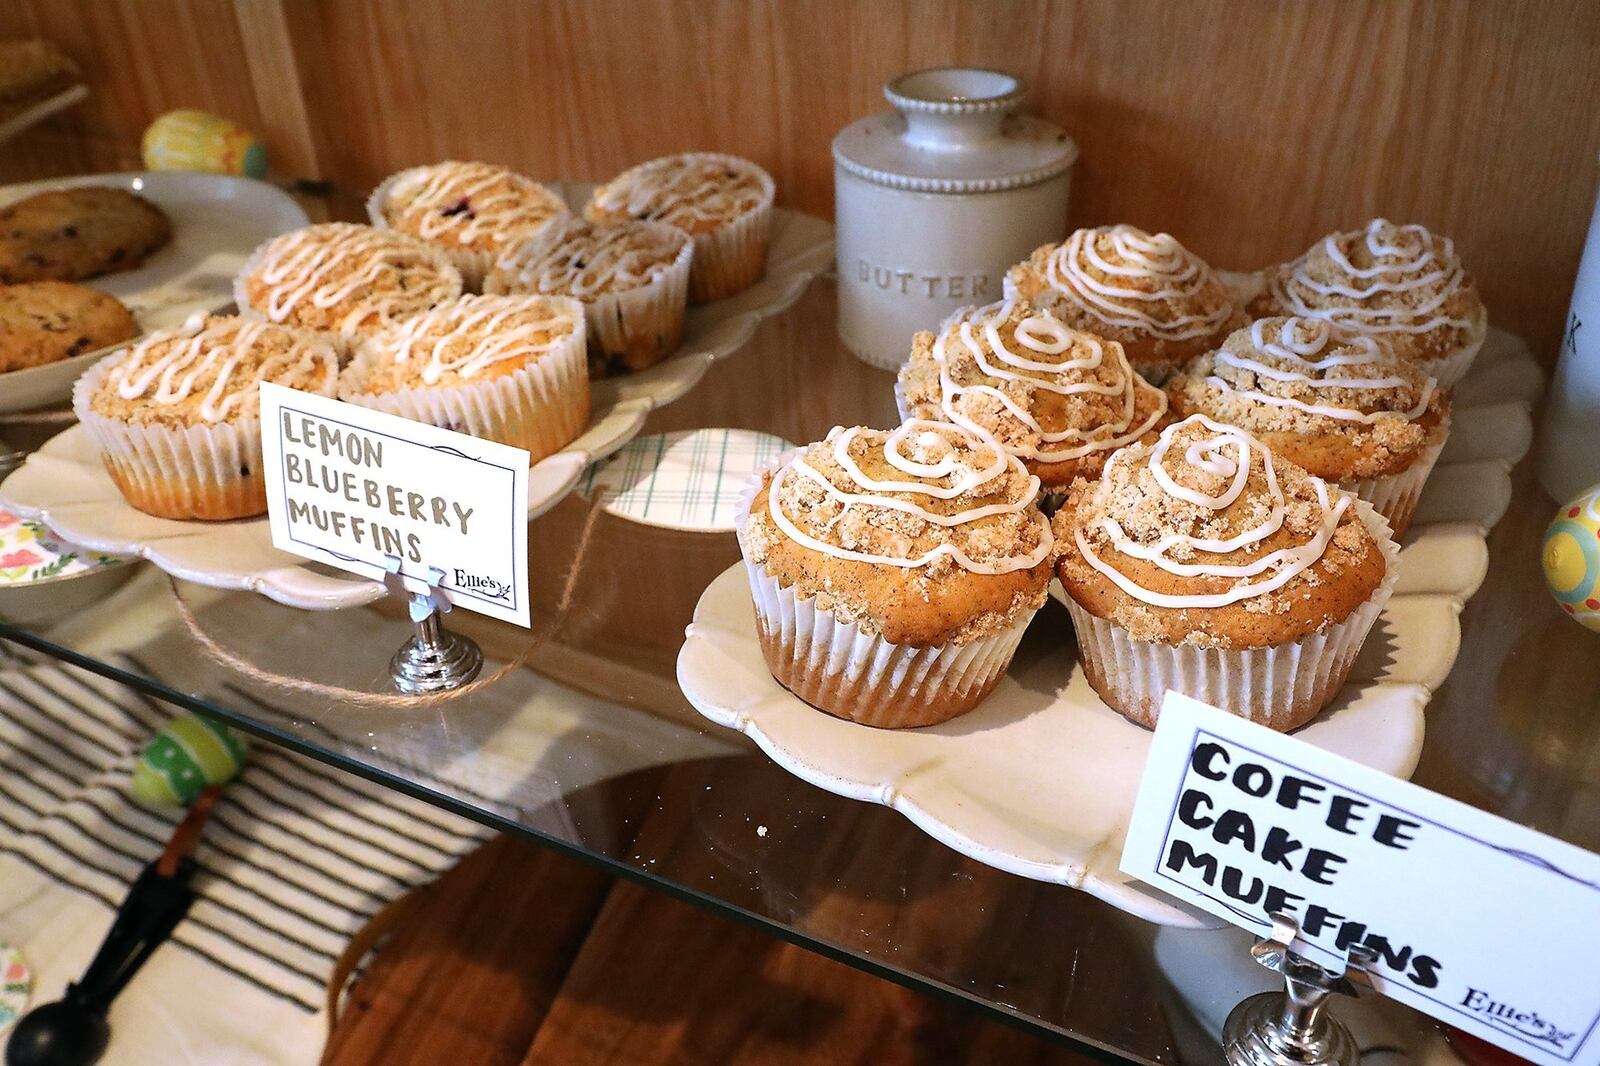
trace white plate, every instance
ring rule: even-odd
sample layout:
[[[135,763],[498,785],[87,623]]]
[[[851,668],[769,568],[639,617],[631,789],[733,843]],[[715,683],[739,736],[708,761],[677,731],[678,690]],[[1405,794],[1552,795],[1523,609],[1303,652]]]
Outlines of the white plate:
[[[1151,734],[1107,708],[1082,677],[1065,613],[1051,604],[1000,686],[978,709],[943,725],[908,731],[874,730],[831,717],[806,705],[771,679],[762,658],[743,563],[717,577],[702,596],[678,659],[678,680],[687,698],[706,718],[750,735],[781,767],[834,793],[893,807],[943,843],[979,861],[1026,877],[1077,887],[1152,922],[1183,926],[1215,926],[1215,920],[1121,874],[1117,866]],[[1448,673],[1460,646],[1458,612],[1487,573],[1486,532],[1503,512],[1509,495],[1509,469],[1525,453],[1530,435],[1529,408],[1542,382],[1525,343],[1494,330],[1462,392],[1450,445],[1427,485],[1417,520],[1405,539],[1396,592],[1368,640],[1338,701],[1296,736],[1397,776],[1410,776],[1421,753],[1425,702]],[[1477,390],[1468,386],[1479,376],[1522,383],[1518,389]]]
[[[0,485],[0,499],[19,515],[39,518],[64,538],[97,550],[143,556],[168,573],[211,587],[254,590],[287,605],[311,609],[331,609],[362,605],[385,595],[381,584],[312,567],[308,562],[272,547],[266,518],[215,523],[154,518],[129,506],[104,470],[97,451],[81,427],[73,426],[51,440]],[[680,352],[647,371],[593,383],[591,425],[574,443],[530,468],[530,520],[552,507],[576,486],[587,467],[621,447],[638,433],[650,411],[683,396],[716,360],[746,344],[761,319],[787,309],[833,258],[833,228],[828,222],[777,208],[766,276],[753,287],[727,300],[692,308]]]
[[[138,269],[102,275],[82,282],[117,297],[129,308],[142,332],[177,325],[195,311],[218,312],[232,305],[232,278],[253,248],[267,238],[308,224],[305,212],[291,197],[273,185],[245,178],[186,172],[150,172],[92,175],[0,187],[0,208],[45,190],[87,186],[107,186],[127,189],[153,202],[171,218],[173,240],[149,256]],[[108,351],[108,347],[54,363],[0,374],[0,412],[21,411],[67,400],[77,377]]]

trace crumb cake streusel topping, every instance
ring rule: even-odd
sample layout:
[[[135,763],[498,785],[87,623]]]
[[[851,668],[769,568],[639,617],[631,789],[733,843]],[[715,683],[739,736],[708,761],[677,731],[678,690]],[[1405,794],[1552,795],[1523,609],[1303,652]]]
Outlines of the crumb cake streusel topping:
[[[1437,236],[1421,225],[1396,225],[1380,217],[1361,230],[1330,234],[1298,259],[1269,274],[1266,293],[1286,315],[1323,318],[1350,329],[1402,338],[1424,338],[1432,354],[1445,354],[1471,343],[1481,326],[1482,307],[1473,282],[1457,256],[1452,240]]]
[[[1051,296],[1065,302],[1087,320],[1138,331],[1166,341],[1190,340],[1217,333],[1235,313],[1232,297],[1207,265],[1168,233],[1150,234],[1126,224],[1076,231],[1063,243],[1045,251],[1041,268]]]
[[[1414,423],[1439,407],[1436,383],[1415,365],[1392,354],[1371,336],[1347,332],[1322,319],[1276,317],[1259,320],[1229,336],[1222,348],[1192,361],[1168,386],[1220,420],[1259,432],[1313,433],[1361,428],[1401,449],[1419,441],[1427,432]]]
[[[1074,543],[1085,561],[1133,599],[1157,608],[1220,608],[1248,601],[1250,609],[1276,613],[1289,609],[1295,599],[1285,588],[1334,551],[1364,557],[1370,536],[1358,520],[1345,520],[1355,498],[1275,457],[1249,434],[1199,414],[1165,429],[1155,445],[1134,444],[1113,456],[1100,481],[1087,492],[1078,492],[1056,521],[1070,526]],[[1169,586],[1175,578],[1179,592],[1157,591],[1130,577],[1131,563],[1153,566]]]
[[[394,179],[380,208],[391,227],[424,239],[478,251],[495,252],[533,235],[549,220],[566,212],[565,202],[552,189],[501,166],[478,162],[449,161],[405,170]]]
[[[1011,454],[1048,463],[1063,462],[1127,445],[1155,427],[1167,411],[1166,394],[1144,383],[1131,367],[1120,344],[1071,329],[1047,310],[1036,310],[1023,301],[1013,300],[959,311],[948,319],[937,336],[925,332],[916,337],[912,357],[900,374],[906,404],[916,413],[952,422],[976,432],[994,435]]]
[[[385,393],[413,387],[455,387],[515,372],[566,346],[583,327],[583,308],[570,298],[535,295],[507,296],[484,295],[462,297],[390,326],[364,342],[367,374],[360,387],[363,393]]]
[[[769,202],[774,192],[771,177],[754,163],[732,156],[703,153],[693,153],[661,158],[636,166],[596,190],[586,211],[590,218],[629,218],[642,221],[665,222],[694,234],[711,230]]]
[[[991,437],[975,435],[948,424],[912,419],[893,431],[836,427],[824,441],[810,446],[772,476],[766,510],[779,535],[832,558],[923,571],[930,580],[954,571],[996,575],[1035,567],[1052,555],[1054,540],[1048,521],[1035,505],[1040,482]],[[765,554],[759,542],[746,545],[758,563]]]
[[[559,293],[590,301],[610,293],[626,291],[650,284],[678,260],[692,253],[692,245],[686,233],[670,225],[632,222],[594,222],[578,218],[567,218],[551,223],[540,235],[509,252],[496,266],[486,283],[486,291]]]
[[[208,316],[198,312],[176,328],[159,330],[109,358],[116,361],[91,399],[91,409],[99,415],[131,423],[182,426],[231,422],[259,416],[259,385],[263,380],[302,390],[329,393],[338,371],[340,353],[337,340],[325,335],[232,316]]]
[[[348,223],[322,223],[276,237],[262,248],[250,273],[243,279],[253,310],[273,321],[349,332],[403,318],[461,294],[461,275],[433,248],[411,235]]]

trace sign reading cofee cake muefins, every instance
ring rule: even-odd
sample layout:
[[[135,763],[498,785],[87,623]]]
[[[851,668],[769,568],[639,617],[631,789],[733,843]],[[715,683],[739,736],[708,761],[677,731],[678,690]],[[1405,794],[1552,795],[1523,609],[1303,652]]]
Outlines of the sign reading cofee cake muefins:
[[[280,549],[376,580],[396,573],[407,591],[422,593],[434,585],[456,606],[528,627],[529,621],[527,562],[528,451],[265,382],[261,393],[264,463],[273,544]]]
[[[1267,934],[1273,913],[1289,917],[1300,928],[1295,950],[1328,968],[1359,967],[1379,992],[1537,1063],[1595,1066],[1600,1058],[1600,856],[1400,780],[1170,691],[1164,701],[1121,861],[1122,871],[1231,923]]]

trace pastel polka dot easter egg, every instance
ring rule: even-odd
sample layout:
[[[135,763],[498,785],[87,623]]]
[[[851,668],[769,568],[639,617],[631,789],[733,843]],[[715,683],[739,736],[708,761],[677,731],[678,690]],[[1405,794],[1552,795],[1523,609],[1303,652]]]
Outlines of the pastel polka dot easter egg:
[[[131,789],[138,801],[153,806],[189,805],[208,786],[226,783],[238,773],[244,762],[246,751],[245,740],[226,726],[197,715],[190,714],[175,718],[159,731],[146,747],[134,769]]]
[[[1563,506],[1547,529],[1543,543],[1542,562],[1548,586],[1563,610],[1587,628],[1600,632],[1600,485],[1596,485]]]

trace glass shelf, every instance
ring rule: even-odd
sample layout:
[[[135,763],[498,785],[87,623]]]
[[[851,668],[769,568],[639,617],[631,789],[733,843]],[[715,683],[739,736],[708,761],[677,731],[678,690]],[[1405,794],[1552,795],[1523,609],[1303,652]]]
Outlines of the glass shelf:
[[[962,999],[982,1010],[1101,1055],[1151,1063],[1220,1061],[1214,1024],[1251,978],[1243,933],[1161,931],[1081,893],[1004,874],[952,853],[889,809],[843,799],[797,781],[740,737],[706,724],[688,706],[674,682],[674,661],[700,591],[739,556],[733,535],[672,532],[599,513],[581,558],[573,604],[559,619],[553,607],[589,514],[588,502],[572,496],[530,527],[535,633],[551,632],[524,670],[489,690],[424,711],[369,709],[255,685],[207,661],[176,616],[168,579],[148,565],[101,604],[48,628],[0,627],[0,634],[342,768],[539,842],[910,986]],[[1562,616],[1539,579],[1538,540],[1553,506],[1522,466],[1510,511],[1492,534],[1489,578],[1462,614],[1462,651],[1451,677],[1431,701],[1420,783],[1590,848],[1600,847],[1600,719],[1592,711],[1600,675],[1588,635]],[[707,426],[756,429],[804,443],[838,423],[893,423],[892,376],[856,361],[836,340],[834,282],[823,279],[786,313],[763,324],[747,348],[715,365],[690,395],[651,416],[646,433]],[[183,593],[214,637],[269,667],[337,684],[382,690],[389,657],[410,630],[397,604],[322,614],[293,611],[255,595],[184,587]],[[526,632],[456,612],[449,624],[476,637],[491,658],[511,658],[530,640]],[[1426,1020],[1383,1006],[1390,1025],[1420,1041]],[[1065,613],[1052,604],[1041,618],[1046,629],[1066,627]]]

